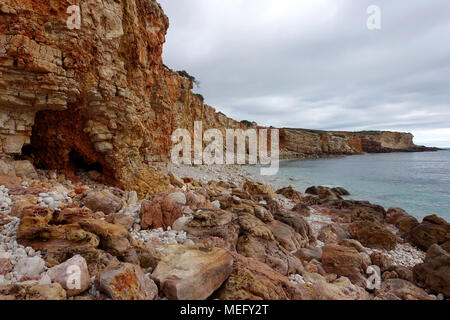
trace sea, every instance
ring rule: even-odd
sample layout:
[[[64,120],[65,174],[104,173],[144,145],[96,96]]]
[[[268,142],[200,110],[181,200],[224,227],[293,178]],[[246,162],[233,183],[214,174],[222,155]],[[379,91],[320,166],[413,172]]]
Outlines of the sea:
[[[332,158],[325,158],[309,160],[281,160],[278,175],[263,177],[265,181],[277,186],[285,186],[292,185],[299,191],[304,192],[306,188],[315,185],[334,187],[344,187],[352,194],[345,199],[365,200],[382,205],[387,209],[391,207],[400,207],[419,219],[431,214],[437,214],[450,222],[450,149],[435,152],[369,154]],[[260,168],[253,166],[245,167],[251,174],[258,175]]]

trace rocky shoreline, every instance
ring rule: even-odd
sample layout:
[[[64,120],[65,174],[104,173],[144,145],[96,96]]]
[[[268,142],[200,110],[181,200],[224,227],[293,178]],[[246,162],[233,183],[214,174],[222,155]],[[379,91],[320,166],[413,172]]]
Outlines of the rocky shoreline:
[[[245,299],[284,300],[441,300],[450,298],[450,224],[435,215],[426,217],[421,223],[400,208],[385,208],[364,201],[342,200],[346,192],[343,188],[310,187],[304,195],[291,187],[278,189],[262,183],[239,166],[209,166],[187,167],[169,166],[170,187],[167,191],[139,199],[135,191],[129,192],[97,182],[100,173],[94,171],[82,172],[72,181],[54,171],[37,170],[28,162],[4,158],[0,164],[0,300],[137,300],[175,299],[182,300],[210,299],[241,300]],[[71,267],[77,271],[75,279]]]

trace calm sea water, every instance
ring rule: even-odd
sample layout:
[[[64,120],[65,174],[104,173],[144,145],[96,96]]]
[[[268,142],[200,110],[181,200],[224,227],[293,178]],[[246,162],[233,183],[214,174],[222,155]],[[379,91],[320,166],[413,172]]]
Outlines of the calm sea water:
[[[337,158],[310,160],[291,160],[281,161],[278,175],[273,177],[265,178],[273,184],[281,186],[294,185],[300,192],[313,185],[340,186],[345,188],[352,194],[348,199],[366,200],[387,207],[401,207],[411,214],[419,218],[432,214],[440,215],[450,222],[450,150],[434,152],[410,153],[371,154]],[[258,168],[250,167],[249,171],[256,174]]]

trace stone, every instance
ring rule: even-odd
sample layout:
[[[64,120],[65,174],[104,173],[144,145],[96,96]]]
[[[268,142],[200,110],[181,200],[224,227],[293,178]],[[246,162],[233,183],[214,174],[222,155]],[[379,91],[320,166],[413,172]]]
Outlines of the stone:
[[[176,220],[182,216],[181,206],[170,198],[164,195],[156,195],[150,200],[144,200],[142,203],[140,212],[141,222],[141,227],[144,229],[155,229],[162,228],[166,231],[168,227],[171,227]]]
[[[369,221],[356,221],[349,226],[348,230],[352,238],[357,240],[366,247],[373,248],[388,250],[392,250],[395,249],[397,242],[396,236],[386,228],[382,225],[378,223]]]
[[[310,239],[305,239],[301,237],[301,235],[296,232],[292,227],[277,220],[272,221],[266,224],[266,225],[271,231],[273,235],[275,240],[288,251],[295,251],[308,245]]]
[[[436,244],[432,244],[428,250],[424,263],[414,266],[413,270],[414,282],[418,284],[419,286],[430,289],[437,293],[441,293],[448,298],[450,297],[450,254],[446,251]]]
[[[41,258],[37,256],[33,257],[25,257],[20,259],[14,267],[14,271],[18,273],[19,275],[29,277],[35,277],[39,276],[43,271],[44,273],[45,265],[45,261]]]
[[[289,199],[293,201],[301,201],[303,198],[302,194],[294,189],[293,187],[289,186],[290,187],[283,188],[276,191],[276,194],[280,194]]]
[[[170,173],[168,174],[170,183],[171,184],[176,187],[182,188],[184,185],[184,181],[172,172],[168,172]]]
[[[168,197],[177,203],[181,204],[182,205],[186,205],[186,201],[187,202],[185,194],[182,192],[175,192],[170,194],[169,193]]]
[[[303,239],[308,239],[309,243],[311,243],[315,241],[312,230],[309,224],[305,219],[305,218],[298,214],[294,212],[283,210],[277,210],[274,215],[275,219],[284,223],[292,227],[296,232],[300,234]]]
[[[300,259],[300,260],[308,262],[314,259],[318,261],[321,261],[322,257],[322,249],[319,247],[310,247],[306,248],[302,248],[298,250],[293,254]]]
[[[347,196],[351,195],[350,192],[345,189],[346,188],[340,187],[335,187],[331,189],[334,193],[340,196]]]
[[[326,278],[318,274],[313,276],[307,273],[304,273],[304,277],[307,283],[299,284],[305,296],[305,300],[367,300],[370,298],[364,288],[354,285],[347,277],[341,277],[331,282],[327,282]]]
[[[364,262],[363,258],[356,249],[332,244],[327,244],[322,249],[322,265],[326,272],[330,273],[334,273],[340,276],[344,276],[350,279],[353,284],[363,287],[366,285],[365,271],[368,266]]]
[[[6,286],[0,286],[0,300],[66,300],[66,293],[59,283],[53,283],[51,284],[38,284],[34,285],[26,284],[14,284]]]
[[[86,261],[84,258],[79,255],[76,255],[71,258],[63,263],[53,267],[47,270],[46,274],[50,277],[51,281],[55,283],[59,283],[66,292],[68,297],[75,296],[82,293],[87,290],[90,286],[90,277]]]
[[[400,208],[394,207],[395,208],[390,208],[387,210],[386,221],[388,223],[395,225],[398,221],[399,219],[404,217],[408,217],[409,215],[406,211]]]
[[[319,231],[319,233],[317,237],[317,239],[325,243],[337,243],[342,240],[349,238],[349,235],[347,231],[342,228],[339,224],[334,223],[322,227]]]
[[[224,281],[230,276],[233,264],[233,256],[225,250],[220,248],[207,249],[197,248],[188,248],[177,245],[172,245],[163,251],[162,255],[162,259],[158,264],[152,274],[152,278],[158,283],[161,290],[169,299],[176,300],[202,300],[206,299],[221,286]]]
[[[419,221],[414,217],[407,215],[409,216],[404,216],[399,218],[396,222],[395,225],[400,231],[405,232],[409,232],[415,227],[418,225],[419,225]]]
[[[388,279],[381,282],[381,287],[375,290],[377,300],[396,300],[394,299],[403,300],[436,300],[435,298],[429,295],[422,289],[418,287],[412,283],[402,279]]]
[[[339,242],[338,244],[342,246],[351,247],[355,249],[359,252],[364,252],[366,251],[364,247],[359,241],[352,239],[344,239],[340,241]]]
[[[12,165],[14,169],[16,175],[21,178],[27,178],[34,179],[38,178],[38,175],[34,167],[30,161],[26,160],[20,160],[12,162]]]
[[[266,264],[251,258],[247,258],[235,253],[233,255],[234,261],[231,274],[218,291],[214,294],[213,298],[224,300],[303,300],[303,294],[299,287],[290,282],[288,278],[275,271]]]
[[[5,275],[11,271],[13,267],[8,259],[4,258],[0,258],[0,275]]]
[[[84,205],[93,211],[100,211],[106,214],[106,215],[117,212],[122,208],[123,204],[122,200],[110,192],[105,190],[103,191],[89,191],[82,201]]]
[[[98,289],[105,293],[114,300],[154,300],[158,298],[158,289],[154,281],[147,277],[139,266],[128,263],[118,263],[109,266],[99,273],[95,280],[96,286]]]
[[[383,272],[389,269],[389,268],[392,264],[392,262],[389,257],[385,254],[381,252],[373,252],[370,256],[371,261],[372,265],[375,265],[380,267],[381,272]]]
[[[251,195],[257,195],[268,196],[272,198],[274,198],[274,192],[271,186],[251,181],[246,181],[244,184],[243,189]]]
[[[450,225],[442,219],[438,217],[434,216],[430,216],[424,218],[422,223],[418,225],[411,229],[406,238],[410,242],[425,251],[433,244],[437,244],[439,245],[444,243],[450,239]]]
[[[133,226],[135,220],[134,220],[133,216],[121,213],[115,213],[111,214],[106,217],[106,221],[113,224],[119,225],[128,230]]]

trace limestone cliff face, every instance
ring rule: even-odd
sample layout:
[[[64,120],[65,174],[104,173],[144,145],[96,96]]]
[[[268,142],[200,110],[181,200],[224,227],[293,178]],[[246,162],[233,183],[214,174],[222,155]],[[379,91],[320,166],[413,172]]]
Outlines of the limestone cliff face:
[[[240,124],[216,112],[191,92],[192,82],[165,67],[162,62],[162,49],[169,22],[159,4],[152,0],[49,0],[3,0],[0,7],[0,153],[20,153],[23,149],[32,150],[35,164],[46,168],[62,170],[70,174],[79,161],[102,168],[104,180],[127,189],[137,190],[143,195],[164,189],[167,183],[160,169],[166,161],[171,145],[171,133],[179,127],[192,129],[194,120],[204,120],[206,127],[239,127]],[[69,30],[65,23],[70,15],[66,13],[68,6],[80,3],[82,20],[81,29]]]
[[[431,148],[415,145],[413,141],[413,135],[409,133],[378,131],[354,132],[340,132],[297,129],[280,129],[280,145],[283,150],[282,154],[284,158],[295,157],[303,157],[368,153],[408,152],[433,151],[437,148]]]
[[[217,112],[192,93],[192,81],[162,65],[162,51],[169,22],[159,4],[153,0],[1,0],[0,8],[0,153],[26,155],[39,167],[64,171],[69,178],[79,165],[101,170],[104,181],[129,190],[136,190],[142,196],[162,190],[168,185],[164,172],[171,146],[171,133],[178,128],[186,128],[192,131],[194,121],[202,120],[205,128],[244,128],[241,124]],[[322,154],[351,154],[361,151],[388,150],[400,145],[409,148],[412,142],[409,137],[383,134],[382,138],[348,135],[311,133],[282,129],[282,146],[291,153]],[[81,6],[81,29],[70,30],[66,24],[68,18],[67,7],[77,4]]]

